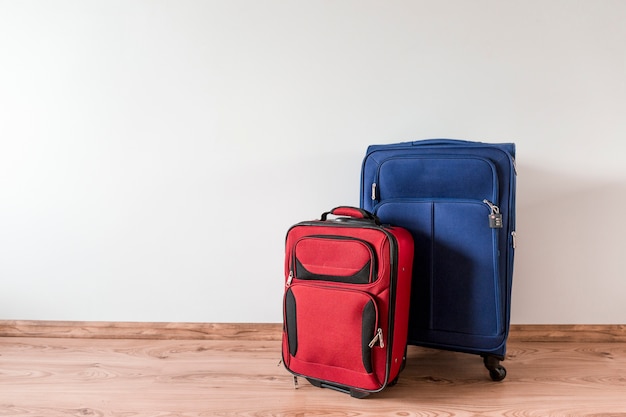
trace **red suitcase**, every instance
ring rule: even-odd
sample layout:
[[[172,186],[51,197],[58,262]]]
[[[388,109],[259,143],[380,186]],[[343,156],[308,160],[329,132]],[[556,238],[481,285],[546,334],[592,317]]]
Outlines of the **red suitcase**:
[[[304,377],[315,386],[335,389],[360,399],[395,383],[404,365],[406,352],[412,264],[414,251],[412,235],[406,229],[381,224],[375,216],[364,210],[352,207],[339,207],[322,214],[320,220],[301,222],[291,227],[286,235],[284,311],[282,353],[284,366],[294,375]]]

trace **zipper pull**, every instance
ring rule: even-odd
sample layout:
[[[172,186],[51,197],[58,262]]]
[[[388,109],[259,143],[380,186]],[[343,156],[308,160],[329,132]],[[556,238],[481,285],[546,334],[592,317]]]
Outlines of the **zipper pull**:
[[[376,200],[376,191],[377,185],[376,183],[372,183],[371,188],[371,200]]]
[[[500,212],[499,207],[494,204],[488,200],[484,198],[483,202],[489,206],[491,211],[489,218],[489,224],[490,228],[503,228],[502,214]]]
[[[379,346],[380,348],[384,348],[385,344],[384,346],[383,333],[382,328],[378,328],[376,333],[374,337],[370,343],[369,342],[369,347],[372,349],[378,340]]]
[[[289,287],[291,284],[294,276],[293,271],[290,271],[288,277],[287,281],[286,282],[286,287]]]

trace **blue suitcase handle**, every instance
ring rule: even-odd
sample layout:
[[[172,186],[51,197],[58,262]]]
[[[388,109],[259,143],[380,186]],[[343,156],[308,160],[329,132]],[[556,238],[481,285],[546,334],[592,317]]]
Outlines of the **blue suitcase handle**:
[[[464,140],[452,139],[427,139],[421,140],[411,142],[413,146],[426,145],[456,145],[463,144],[468,145],[466,144],[476,145],[477,142],[468,141]]]

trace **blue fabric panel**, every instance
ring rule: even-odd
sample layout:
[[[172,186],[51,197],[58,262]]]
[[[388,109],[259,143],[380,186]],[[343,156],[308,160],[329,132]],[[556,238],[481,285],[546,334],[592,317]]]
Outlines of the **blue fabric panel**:
[[[399,225],[401,224],[412,233],[415,249],[413,264],[413,278],[411,289],[411,308],[409,322],[409,339],[415,329],[432,329],[432,315],[431,311],[432,299],[431,281],[433,267],[432,262],[432,204],[427,201],[396,200],[392,202],[383,202],[377,208],[378,215],[383,215],[386,223]]]
[[[420,278],[415,280],[412,292],[412,320],[411,327],[484,336],[496,336],[502,332],[500,305],[500,287],[498,283],[498,263],[494,260],[498,255],[496,231],[488,227],[489,207],[481,202],[464,200],[438,201],[425,201],[401,199],[383,202],[376,208],[377,215],[392,224],[401,224],[412,232],[417,249],[414,259],[414,274]]]
[[[437,157],[416,157],[399,156],[388,158],[381,163],[377,177],[374,181],[378,183],[378,187],[380,191],[379,200],[407,197],[417,198],[421,197],[440,198],[465,198],[497,200],[497,179],[495,167],[487,160],[479,158]],[[464,177],[464,182],[458,179]]]
[[[494,229],[488,228],[488,218],[490,211],[486,205],[478,202],[447,202],[435,204],[432,239],[434,243],[432,251],[433,263],[433,291],[432,297],[433,309],[433,329],[480,335],[497,335],[499,331],[497,301],[499,297],[497,266],[497,248]]]

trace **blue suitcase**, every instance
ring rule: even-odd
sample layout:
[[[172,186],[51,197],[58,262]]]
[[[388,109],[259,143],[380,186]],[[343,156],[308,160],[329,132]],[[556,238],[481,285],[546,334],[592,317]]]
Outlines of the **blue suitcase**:
[[[516,186],[515,147],[513,143],[494,144],[446,139],[434,139],[411,142],[368,146],[361,173],[361,207],[376,214],[382,222],[404,227],[413,234],[415,249],[408,340],[409,344],[481,355],[492,380],[499,381],[505,378],[506,370],[500,363],[505,357],[510,318],[510,306],[515,240],[515,192]]]

